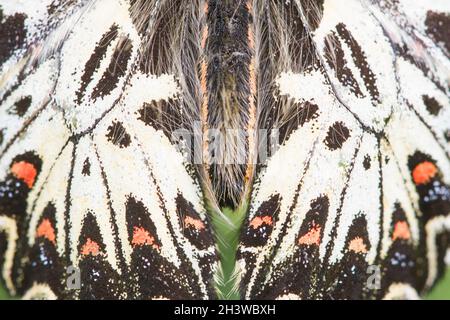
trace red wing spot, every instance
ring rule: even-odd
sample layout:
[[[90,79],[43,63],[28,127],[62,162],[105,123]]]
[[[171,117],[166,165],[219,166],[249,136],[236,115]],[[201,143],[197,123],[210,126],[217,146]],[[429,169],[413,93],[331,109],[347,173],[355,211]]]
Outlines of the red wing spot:
[[[432,162],[426,161],[423,162],[418,164],[414,169],[412,173],[413,178],[414,182],[416,185],[425,184],[429,182],[436,174],[438,170],[437,170],[436,166]]]
[[[411,238],[410,230],[408,225],[406,221],[398,221],[394,226],[394,232],[393,230],[392,240],[401,239],[407,240]]]
[[[349,250],[354,252],[357,253],[367,253],[367,249],[366,245],[361,237],[355,237],[354,239],[350,241],[348,248]]]
[[[94,241],[92,241],[89,237],[86,242],[83,246],[81,250],[81,254],[84,256],[92,255],[93,256],[97,256],[100,252],[100,247],[98,243]]]
[[[305,234],[298,239],[298,244],[303,245],[314,245],[314,244],[318,246],[320,245],[321,237],[321,226],[319,225],[314,224],[312,228]]]
[[[205,225],[204,224],[201,220],[193,218],[189,216],[186,216],[184,220],[185,225],[189,226],[187,227],[192,227],[199,231],[201,231],[205,229]]]
[[[56,241],[55,231],[49,219],[46,219],[48,218],[42,220],[42,221],[38,227],[36,233],[36,237],[43,237],[47,239],[55,245],[56,243],[55,239]]]
[[[149,232],[142,227],[138,227],[134,226],[132,242],[133,247],[146,245],[153,246],[155,249],[159,249],[159,247],[155,242],[155,237],[151,236]]]
[[[250,221],[250,226],[254,229],[256,229],[260,227],[265,224],[265,225],[272,226],[273,222],[272,217],[270,216],[265,216],[259,217],[260,216],[253,218],[251,222]]]
[[[27,184],[30,189],[33,187],[37,175],[37,171],[33,164],[24,161],[20,161],[13,164],[11,168],[12,173],[17,179],[21,180]]]

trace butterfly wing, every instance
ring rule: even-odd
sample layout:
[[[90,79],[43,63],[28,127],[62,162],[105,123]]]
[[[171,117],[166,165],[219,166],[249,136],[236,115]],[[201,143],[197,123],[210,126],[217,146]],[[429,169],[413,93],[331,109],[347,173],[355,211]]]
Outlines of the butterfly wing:
[[[1,22],[4,47],[0,53],[1,71],[1,110],[0,153],[1,198],[0,251],[3,277],[10,291],[32,297],[125,298],[213,298],[212,276],[217,260],[200,192],[193,172],[169,138],[173,130],[184,125],[191,131],[199,113],[201,85],[196,66],[201,59],[204,9],[200,2],[164,1],[104,1],[94,1],[11,5],[3,0]],[[402,1],[349,1],[344,8],[337,0],[271,2],[255,0],[246,5],[253,17],[248,37],[255,52],[251,71],[259,128],[277,128],[282,145],[260,170],[252,197],[250,213],[242,237],[239,257],[242,270],[242,295],[246,298],[375,298],[417,297],[417,293],[430,288],[443,271],[443,262],[448,246],[449,179],[448,76],[448,5],[442,1],[407,4]],[[81,271],[78,291],[76,272]]]
[[[169,129],[184,119],[179,113],[190,114],[185,107],[190,94],[183,94],[186,84],[171,49],[195,51],[195,43],[188,43],[177,36],[184,31],[174,28],[173,19],[162,20],[163,16],[178,16],[188,22],[203,13],[193,5],[172,6],[166,3],[137,1],[105,1],[65,2],[43,1],[38,4],[11,5],[9,1],[1,1],[2,40],[10,46],[1,52],[1,73],[0,208],[0,251],[3,279],[11,293],[22,295],[26,298],[67,298],[202,299],[215,297],[212,280],[217,261],[213,240],[198,182],[183,153],[171,138]],[[151,55],[152,51],[159,52],[158,60]],[[144,21],[139,13],[143,11],[148,19]],[[183,62],[188,63],[190,56],[183,56]]]
[[[257,13],[265,15],[266,21],[255,19],[256,29],[268,30],[260,47],[278,53],[279,60],[268,64],[273,73],[259,89],[275,97],[263,110],[275,110],[268,118],[270,127],[279,129],[283,143],[260,170],[251,201],[249,216],[245,225],[238,254],[242,278],[241,293],[246,299],[260,298],[273,299],[414,298],[432,286],[444,270],[444,258],[448,249],[449,193],[450,168],[448,135],[449,123],[448,74],[449,66],[444,25],[448,24],[449,6],[443,2],[418,2],[413,5],[402,1],[347,1],[344,7],[339,1],[327,0],[321,4],[296,1],[284,4],[256,5]],[[278,41],[290,36],[294,37],[291,42]]]

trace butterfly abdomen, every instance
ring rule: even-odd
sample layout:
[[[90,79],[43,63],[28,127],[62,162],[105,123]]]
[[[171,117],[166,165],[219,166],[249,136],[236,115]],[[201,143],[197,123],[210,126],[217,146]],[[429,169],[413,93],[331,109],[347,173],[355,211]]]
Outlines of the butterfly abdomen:
[[[254,44],[250,1],[235,0],[223,1],[210,0],[205,3],[206,23],[204,31],[203,48],[203,65],[204,90],[203,94],[205,122],[206,137],[208,146],[205,158],[213,188],[221,204],[234,206],[239,203],[246,186],[247,172],[251,155],[249,151],[252,147],[252,133],[250,129],[254,126],[255,117],[254,90],[254,81],[255,71],[253,66]]]

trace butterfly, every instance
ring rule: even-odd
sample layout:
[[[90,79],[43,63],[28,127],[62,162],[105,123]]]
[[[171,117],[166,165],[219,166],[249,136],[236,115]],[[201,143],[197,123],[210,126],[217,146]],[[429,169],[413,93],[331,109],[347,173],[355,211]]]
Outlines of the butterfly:
[[[29,299],[216,299],[224,296],[217,288],[223,269],[213,215],[222,217],[225,206],[246,212],[236,254],[232,285],[242,299],[413,299],[428,291],[443,274],[450,244],[450,158],[449,43],[450,5],[445,1],[430,1],[332,0],[194,0],[44,0],[37,3],[0,1],[0,260],[3,282],[11,293]]]

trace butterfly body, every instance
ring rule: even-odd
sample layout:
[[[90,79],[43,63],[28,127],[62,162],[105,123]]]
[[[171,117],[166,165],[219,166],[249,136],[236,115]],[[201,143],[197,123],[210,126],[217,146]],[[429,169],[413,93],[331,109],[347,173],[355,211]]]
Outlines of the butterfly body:
[[[35,4],[0,2],[0,260],[3,281],[10,292],[28,298],[133,299],[213,299],[220,296],[214,286],[222,272],[209,210],[220,215],[221,207],[247,208],[237,255],[235,286],[244,299],[350,299],[415,298],[432,287],[443,272],[449,243],[450,217],[450,129],[448,27],[450,7],[443,1],[420,1],[410,6],[404,1],[315,1],[219,0],[177,1],[104,0],[68,1],[46,0]],[[72,284],[73,275],[79,275],[79,286]]]

